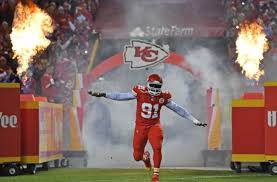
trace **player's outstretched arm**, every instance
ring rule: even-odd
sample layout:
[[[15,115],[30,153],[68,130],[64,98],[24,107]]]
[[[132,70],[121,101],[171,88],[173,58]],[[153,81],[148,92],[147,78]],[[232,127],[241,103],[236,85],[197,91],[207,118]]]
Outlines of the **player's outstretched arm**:
[[[166,107],[172,110],[182,117],[188,119],[192,121],[195,125],[200,126],[206,127],[208,125],[205,123],[203,123],[198,120],[190,113],[184,108],[180,106],[173,101],[169,101],[166,105]]]
[[[99,97],[103,97],[114,100],[120,101],[131,100],[136,99],[136,97],[133,93],[129,92],[125,93],[113,92],[106,93],[96,92],[88,91],[88,95],[89,94],[92,96]]]

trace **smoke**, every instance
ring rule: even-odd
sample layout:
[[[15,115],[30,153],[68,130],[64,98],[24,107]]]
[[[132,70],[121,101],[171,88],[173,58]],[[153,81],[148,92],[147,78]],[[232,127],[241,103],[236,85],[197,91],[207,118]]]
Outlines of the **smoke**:
[[[185,56],[186,60],[190,63],[194,71],[200,73],[201,80],[201,84],[206,88],[211,87],[218,88],[226,94],[227,92],[231,95],[235,97],[242,93],[243,85],[243,78],[238,72],[234,70],[231,60],[230,60],[223,56],[215,52],[211,49],[204,47],[197,47],[187,53]]]
[[[104,76],[102,79],[95,82],[91,85],[91,90],[108,92],[112,91],[127,92],[131,91],[133,86],[139,84],[144,85],[148,74],[157,72],[163,77],[164,81],[163,89],[171,92],[173,96],[173,100],[185,108],[201,121],[205,121],[206,117],[205,109],[206,99],[206,89],[211,86],[222,90],[222,94],[226,99],[231,99],[236,92],[240,90],[240,77],[230,70],[228,70],[228,66],[218,54],[207,48],[203,47],[199,47],[187,50],[185,57],[195,71],[201,74],[200,79],[181,69],[175,66],[169,65],[163,65],[146,70],[130,71],[127,65],[122,66]],[[133,131],[135,124],[135,119],[136,101],[116,101],[100,98],[92,98],[88,103],[84,129],[84,141],[89,154],[89,167],[141,167],[142,163],[135,162],[132,155],[133,151],[132,147]],[[201,166],[203,162],[201,151],[207,149],[207,129],[199,127],[193,125],[191,121],[182,118],[170,110],[164,107],[161,112],[161,122],[164,129],[163,158],[162,166]],[[146,148],[151,151],[151,146],[148,144]]]
[[[206,121],[206,90],[210,87],[221,89],[222,102],[226,105],[230,105],[231,98],[240,96],[242,89],[242,78],[235,71],[231,69],[232,65],[226,57],[226,50],[221,49],[216,51],[214,49],[224,45],[224,43],[218,43],[209,47],[196,42],[188,41],[189,42],[173,40],[175,41],[168,41],[172,50],[175,44],[174,50],[179,54],[184,55],[186,60],[190,63],[193,69],[196,73],[200,73],[201,78],[196,77],[178,67],[171,65],[161,65],[145,70],[130,71],[127,65],[124,65],[103,76],[103,79],[97,81],[91,84],[90,89],[96,91],[110,92],[114,91],[125,92],[130,92],[133,86],[138,84],[145,85],[147,76],[151,73],[158,73],[163,77],[164,83],[163,89],[171,92],[173,96],[173,100],[188,110],[197,118],[202,121]],[[132,147],[133,131],[135,124],[136,101],[116,101],[100,98],[91,98],[88,102],[84,128],[84,142],[89,155],[89,167],[143,167],[142,162],[135,162],[133,159],[133,151]],[[170,110],[164,107],[161,112],[161,123],[164,130],[163,157],[162,166],[203,166],[203,159],[201,151],[207,149],[207,129],[205,128],[194,126],[191,121],[182,118]],[[126,14],[126,26],[131,30],[138,25],[147,26],[149,22],[155,22],[156,25],[163,24],[163,19],[166,14],[162,15],[159,13],[145,11],[139,6],[134,5],[134,0],[130,3],[124,2]],[[223,118],[223,127],[230,127],[230,118]],[[143,14],[149,14],[147,22],[139,18]],[[123,51],[124,45],[116,45],[114,49]],[[226,141],[230,139],[229,136],[223,143],[229,146],[230,142]],[[152,152],[151,147],[148,143],[146,149]],[[207,39],[203,41],[205,43],[211,41]],[[100,53],[105,56],[105,51]],[[198,45],[194,47],[190,44]],[[102,42],[103,48],[105,43]]]
[[[135,110],[136,106],[134,101],[121,102],[117,102],[105,99],[91,98],[88,104],[85,120],[84,133],[84,141],[89,154],[89,166],[94,167],[107,167],[134,166],[132,158],[132,136],[135,120]],[[135,85],[135,81],[132,83],[128,82],[126,78],[131,77],[130,80],[138,78],[134,75],[129,75],[125,78],[125,73],[128,73],[128,66],[116,70],[112,73],[107,75],[103,78],[92,85],[91,89],[99,91],[108,91],[106,92],[115,91],[128,92]]]
[[[244,78],[240,75],[238,71],[234,70],[234,66],[231,61],[225,56],[225,52],[221,50],[216,51],[216,47],[210,48],[203,46],[199,45],[187,50],[187,54],[185,54],[185,58],[190,64],[195,72],[199,73],[201,78],[199,84],[200,90],[205,90],[206,90],[211,86],[214,90],[218,88],[220,92],[221,105],[222,109],[221,114],[222,114],[221,127],[221,145],[220,149],[231,150],[231,103],[232,99],[240,97],[245,90],[245,82]],[[207,109],[206,108],[202,108],[201,112]],[[200,104],[193,104],[192,105],[196,106]],[[195,95],[195,92],[191,94]],[[199,90],[196,90],[197,93]]]
[[[138,167],[142,164],[133,161],[132,152],[132,142],[135,119],[136,101],[118,102],[105,99],[91,98],[85,122],[84,139],[90,157],[89,164],[92,167]],[[161,121],[164,128],[165,139],[164,140],[164,148],[163,152],[166,159],[162,164],[167,166],[172,165],[199,165],[200,151],[205,148],[205,139],[206,133],[204,128],[198,128],[189,121],[180,117],[168,109],[162,109]],[[174,66],[166,66],[164,72],[158,72],[164,77],[164,89],[171,91],[174,100],[192,112],[199,118],[205,117],[205,114],[201,113],[205,101],[204,90],[198,91],[197,96],[191,96],[192,91],[191,88],[197,89],[198,85],[194,85],[195,79],[193,76]],[[91,88],[92,90],[107,91],[120,91],[125,92],[130,91],[133,86],[137,84],[144,84],[148,74],[152,72],[156,72],[156,70],[145,70],[134,73],[129,70],[128,66],[123,66],[104,78],[104,80],[94,83]],[[124,77],[135,81],[129,82],[125,82]],[[195,98],[200,96],[202,101],[196,102]],[[148,143],[147,150],[152,151]],[[195,156],[187,155],[195,152]],[[178,160],[173,156],[181,156]],[[192,160],[198,160],[197,164]],[[192,109],[194,105],[196,109]],[[102,123],[100,127],[98,123]],[[115,78],[122,78],[122,80]]]

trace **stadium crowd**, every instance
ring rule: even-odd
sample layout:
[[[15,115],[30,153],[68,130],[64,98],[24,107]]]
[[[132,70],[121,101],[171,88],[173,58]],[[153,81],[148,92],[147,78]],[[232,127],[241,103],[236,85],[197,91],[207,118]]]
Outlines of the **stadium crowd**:
[[[250,22],[254,20],[257,20],[259,24],[263,26],[268,39],[270,43],[270,47],[271,47],[273,51],[275,47],[277,47],[276,43],[277,25],[276,26],[277,18],[277,0],[223,0],[226,10],[226,16],[225,18],[227,23],[226,36],[229,40],[229,55],[234,58],[235,54],[235,39],[236,39],[240,24],[243,22],[248,21]]]
[[[50,38],[52,43],[45,52],[45,53],[35,58],[33,63],[28,71],[20,79],[16,74],[17,62],[13,59],[13,55],[11,41],[9,36],[12,30],[12,23],[16,0],[0,0],[0,82],[18,82],[23,81],[25,86],[23,87],[22,92],[27,93],[31,93],[37,95],[43,95],[47,97],[49,101],[57,102],[70,103],[72,91],[74,89],[76,73],[81,73],[85,71],[87,67],[89,54],[93,43],[98,34],[94,29],[94,24],[99,6],[99,0],[34,0],[37,4],[49,14],[53,18],[55,26],[55,31]],[[238,31],[240,23],[244,21],[256,20],[263,26],[271,45],[270,46],[273,50],[277,48],[276,41],[277,26],[276,14],[277,0],[222,0],[226,10],[226,14],[225,18],[227,23],[226,32],[226,37],[229,41],[229,53],[230,57],[235,57],[235,41]],[[58,95],[53,93],[59,93]]]
[[[9,34],[12,32],[12,26],[13,14],[15,7],[15,0],[0,0],[0,21],[1,25],[0,30],[0,82],[24,82],[24,86],[22,88],[22,92],[46,96],[50,102],[61,102],[69,105],[72,101],[72,96],[71,96],[76,76],[76,73],[80,73],[85,72],[88,62],[89,53],[91,49],[92,43],[98,35],[94,28],[94,23],[99,5],[99,0],[35,0],[34,2],[47,12],[51,16],[54,21],[55,31],[49,38],[51,39],[51,44],[43,54],[36,57],[28,70],[19,79],[16,73],[17,64],[13,57],[12,47]]]

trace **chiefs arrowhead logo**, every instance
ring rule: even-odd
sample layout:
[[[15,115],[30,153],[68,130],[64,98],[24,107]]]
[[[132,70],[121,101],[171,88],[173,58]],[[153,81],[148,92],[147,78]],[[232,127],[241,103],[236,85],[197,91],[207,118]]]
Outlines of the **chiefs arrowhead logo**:
[[[131,40],[131,45],[129,45],[125,46],[124,55],[124,60],[125,64],[130,64],[130,68],[133,69],[138,69],[147,67],[155,65],[162,62],[169,57],[169,53],[164,49],[158,45],[148,42],[141,40]]]

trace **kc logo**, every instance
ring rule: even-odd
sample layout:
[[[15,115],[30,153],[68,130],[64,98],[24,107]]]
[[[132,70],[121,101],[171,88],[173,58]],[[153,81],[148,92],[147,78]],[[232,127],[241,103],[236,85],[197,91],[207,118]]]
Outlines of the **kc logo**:
[[[0,111],[0,126],[3,128],[8,128],[8,127],[12,128],[16,128],[17,126],[17,116],[15,115],[7,116],[9,115],[3,115],[2,111],[1,113]]]
[[[131,45],[129,45],[125,46],[124,55],[124,60],[126,64],[130,63],[130,68],[133,69],[138,69],[152,66],[162,62],[169,57],[169,53],[161,47],[158,45],[148,42],[141,40],[131,40]]]
[[[144,61],[147,62],[155,62],[158,58],[158,52],[159,54],[158,50],[152,50],[152,47],[146,47],[143,49],[140,48],[142,47],[135,47],[135,56],[133,57],[140,58]]]
[[[271,127],[276,127],[276,111],[268,111],[268,115],[267,113],[268,119],[268,126]]]

